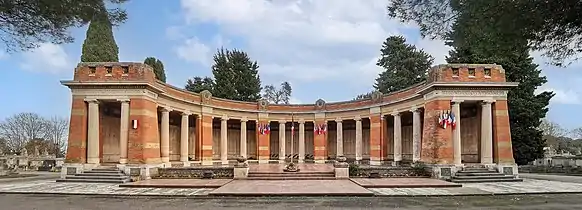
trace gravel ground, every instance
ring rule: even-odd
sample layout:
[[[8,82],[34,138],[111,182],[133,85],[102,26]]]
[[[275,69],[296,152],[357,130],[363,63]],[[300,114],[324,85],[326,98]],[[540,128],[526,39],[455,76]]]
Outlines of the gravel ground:
[[[83,210],[100,209],[130,210],[135,209],[145,210],[210,209],[216,210],[221,209],[275,209],[279,210],[294,209],[418,209],[524,209],[530,210],[541,209],[582,209],[582,194],[523,195],[519,196],[469,196],[447,197],[296,197],[220,198],[151,198],[146,197],[68,196],[51,196],[16,194],[0,194],[0,210],[27,210],[31,209],[48,210],[85,209]]]

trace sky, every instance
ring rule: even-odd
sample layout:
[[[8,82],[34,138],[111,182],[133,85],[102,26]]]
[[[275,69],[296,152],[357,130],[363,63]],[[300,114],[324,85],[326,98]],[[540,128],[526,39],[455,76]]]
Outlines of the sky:
[[[382,70],[375,65],[382,42],[390,35],[404,35],[409,43],[413,44],[435,57],[435,65],[443,63],[449,49],[441,40],[422,39],[415,25],[401,23],[386,16],[386,0],[176,0],[166,1],[162,4],[157,0],[133,0],[121,6],[129,13],[128,22],[114,29],[114,35],[119,48],[120,61],[141,62],[148,56],[153,56],[163,61],[167,77],[167,83],[183,88],[187,79],[196,76],[211,76],[212,55],[221,47],[241,49],[260,64],[259,72],[263,85],[272,84],[277,85],[284,81],[289,81],[293,89],[291,103],[313,103],[320,98],[328,102],[350,100],[359,94],[371,91],[374,80]],[[60,84],[61,80],[72,80],[74,67],[80,61],[81,49],[87,27],[70,30],[75,39],[74,43],[59,45],[44,43],[38,48],[27,52],[7,53],[0,48],[0,120],[21,112],[34,112],[47,117],[52,116],[69,117],[71,102],[70,90]],[[569,129],[582,127],[582,85],[581,62],[574,63],[564,69],[546,64],[547,60],[538,51],[531,54],[548,80],[538,91],[550,90],[557,94],[551,101],[547,118]]]

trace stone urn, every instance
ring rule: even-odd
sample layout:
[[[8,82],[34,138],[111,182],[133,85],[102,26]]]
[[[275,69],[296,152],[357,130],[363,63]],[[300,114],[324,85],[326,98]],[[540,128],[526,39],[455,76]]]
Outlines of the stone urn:
[[[299,172],[300,170],[296,164],[292,162],[288,164],[288,166],[287,164],[283,170],[285,172]]]
[[[338,156],[337,158],[336,156],[336,161],[334,165],[336,167],[340,168],[344,168],[349,166],[347,162],[347,158],[344,156]]]
[[[242,156],[238,156],[237,158],[237,162],[236,166],[239,167],[248,167],[247,158],[246,158]]]

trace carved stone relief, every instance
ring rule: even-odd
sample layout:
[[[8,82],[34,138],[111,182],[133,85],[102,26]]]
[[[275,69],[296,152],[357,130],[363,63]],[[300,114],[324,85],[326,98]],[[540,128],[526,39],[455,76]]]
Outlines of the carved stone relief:
[[[201,92],[200,91],[201,101],[204,104],[210,104],[210,103],[212,99],[212,95],[210,91],[206,90],[205,90]]]
[[[325,105],[326,103],[323,99],[319,99],[315,102],[315,106],[317,110],[323,110],[325,109]]]
[[[379,91],[374,91],[372,94],[372,101],[375,102],[381,102],[383,98],[383,93]]]
[[[267,100],[259,100],[258,103],[259,110],[267,110],[268,108],[269,103],[268,102]]]

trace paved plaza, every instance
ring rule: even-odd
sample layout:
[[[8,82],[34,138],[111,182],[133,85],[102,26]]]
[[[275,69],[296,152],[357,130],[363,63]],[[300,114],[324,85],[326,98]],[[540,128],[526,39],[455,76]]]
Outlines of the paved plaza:
[[[309,183],[309,188],[303,188],[307,191],[316,189],[320,192],[333,190],[338,187],[349,186],[361,193],[368,191],[377,196],[427,196],[468,195],[496,195],[519,194],[554,193],[582,193],[582,184],[556,181],[525,179],[523,182],[479,183],[471,184],[463,184],[463,187],[432,188],[367,188],[360,187],[346,180],[324,180],[314,181]],[[50,194],[91,195],[147,196],[180,196],[184,197],[197,196],[205,196],[212,195],[212,191],[221,192],[227,192],[222,188],[230,188],[230,191],[242,191],[253,184],[247,180],[234,180],[217,189],[216,186],[196,188],[177,188],[131,187],[121,187],[117,184],[87,183],[68,183],[56,182],[53,180],[20,182],[0,183],[0,193],[17,193]],[[270,189],[274,192],[281,191],[284,187],[294,185],[289,181],[278,181],[284,183],[270,183],[268,186],[263,184],[264,189]],[[260,188],[254,187],[255,191]]]

